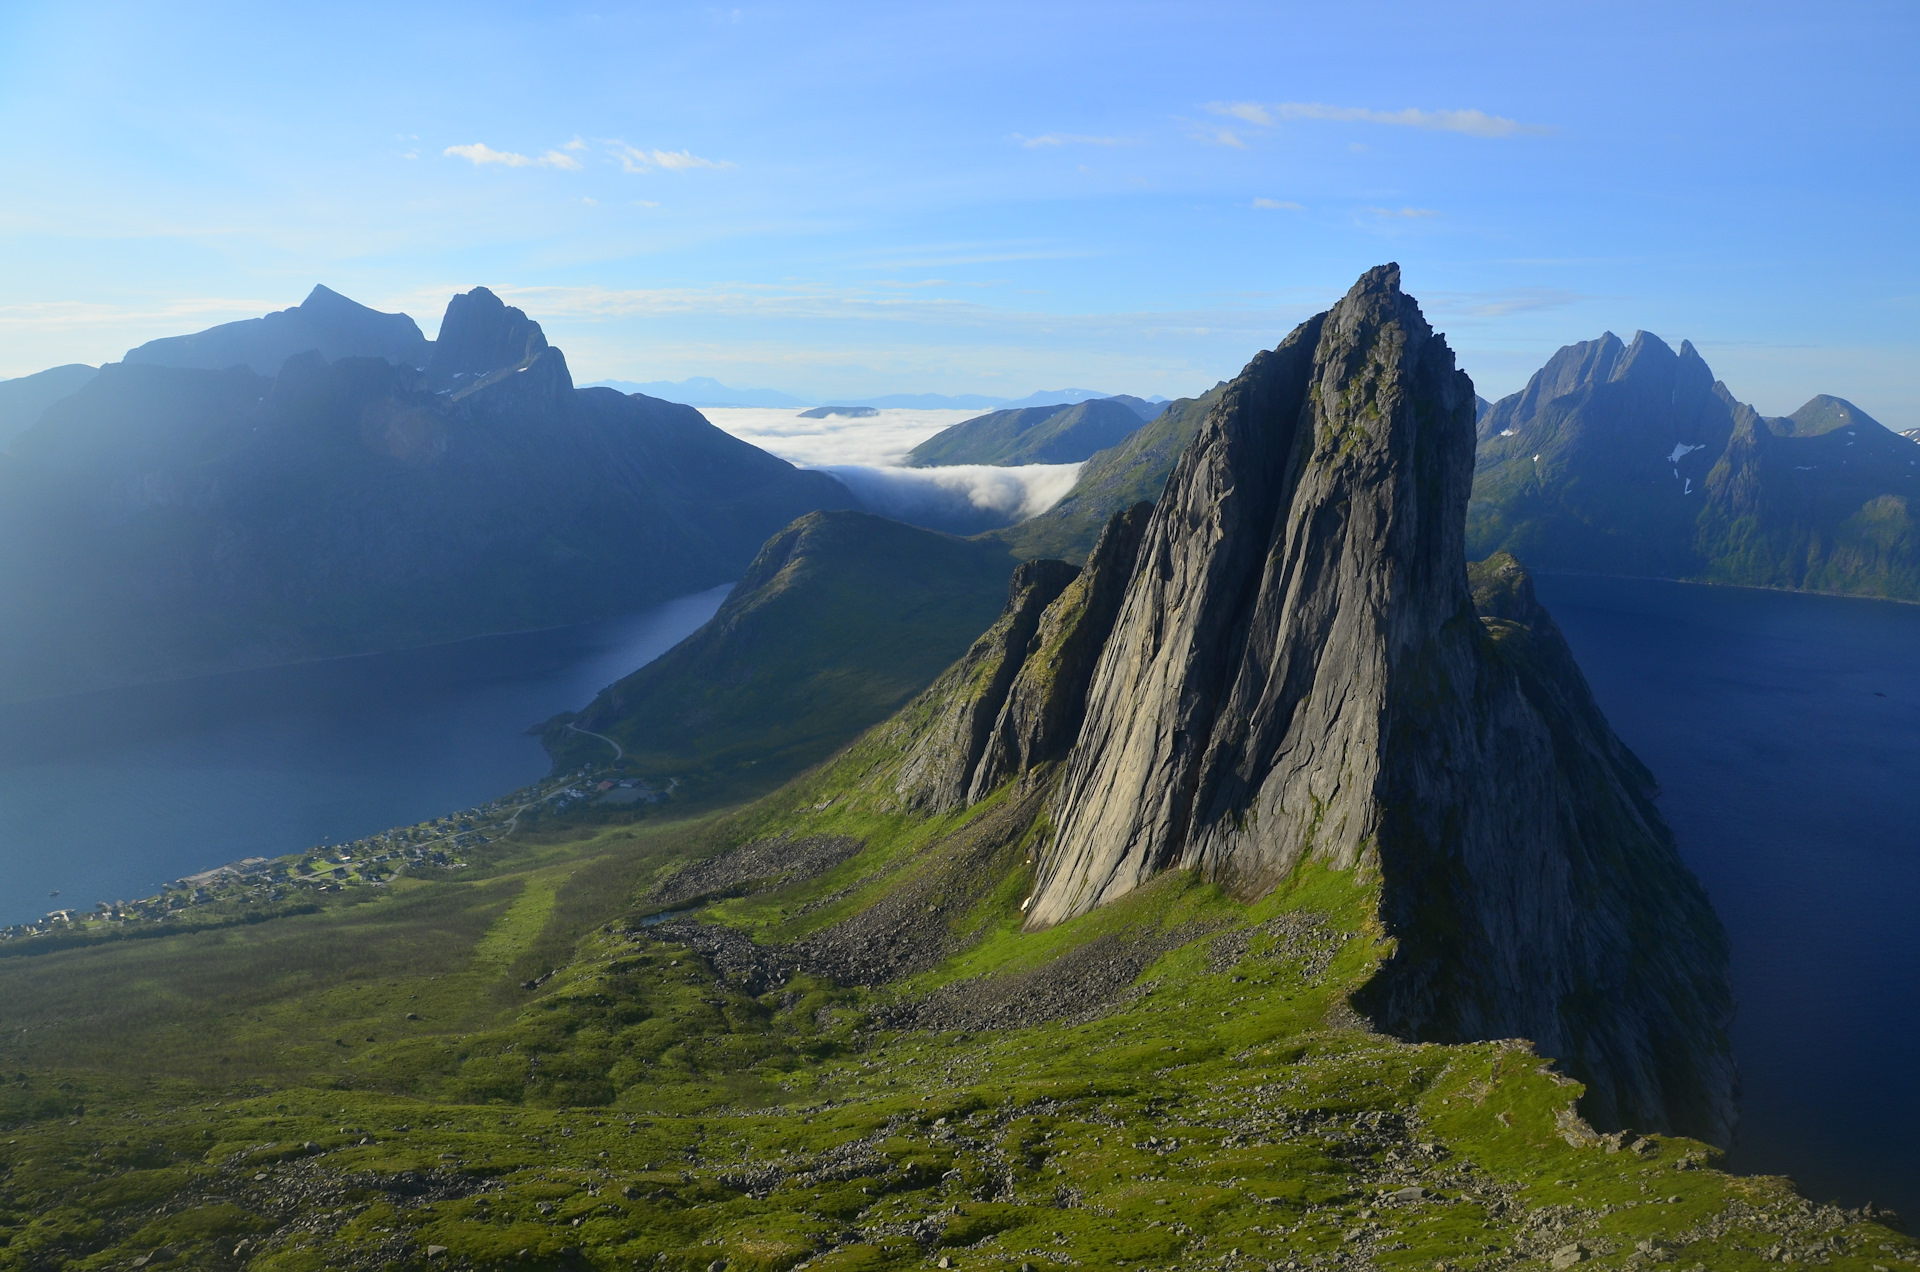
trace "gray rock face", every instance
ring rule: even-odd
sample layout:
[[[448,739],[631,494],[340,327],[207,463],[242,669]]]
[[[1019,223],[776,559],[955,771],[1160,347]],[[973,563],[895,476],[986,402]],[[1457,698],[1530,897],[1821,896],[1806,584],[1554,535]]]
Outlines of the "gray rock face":
[[[1495,631],[1477,615],[1464,561],[1464,521],[1473,467],[1476,396],[1390,265],[1371,270],[1333,310],[1307,322],[1230,383],[1173,472],[1148,525],[1114,629],[1101,654],[1053,813],[1057,829],[1028,908],[1029,928],[1047,926],[1123,895],[1165,868],[1191,868],[1248,898],[1269,890],[1305,859],[1379,872],[1382,922],[1394,949],[1358,1004],[1391,1033],[1437,1041],[1526,1035],[1588,1083],[1591,1120],[1725,1138],[1732,1124],[1733,1075],[1723,1031],[1731,1012],[1724,934],[1651,804],[1651,780],[1607,728],[1557,633],[1518,580],[1487,586]]]
[[[1045,610],[1079,573],[1064,561],[1042,560],[1021,563],[1011,579],[1007,606],[998,620],[904,714],[899,726],[917,734],[902,763],[895,789],[907,806],[921,812],[946,812],[965,806],[973,776]]]
[[[1122,602],[1153,505],[1144,502],[1113,515],[1097,541],[1084,569],[1044,611],[971,779],[967,802],[978,802],[1005,780],[1065,756],[1079,731],[1094,667]]]

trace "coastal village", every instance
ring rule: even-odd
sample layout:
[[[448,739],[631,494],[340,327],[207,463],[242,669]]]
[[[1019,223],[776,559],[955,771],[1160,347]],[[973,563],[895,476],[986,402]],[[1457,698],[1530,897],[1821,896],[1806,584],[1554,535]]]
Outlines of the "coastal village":
[[[677,778],[660,788],[640,778],[589,768],[543,780],[489,803],[341,844],[322,844],[301,852],[273,857],[251,856],[174,880],[146,898],[97,903],[92,909],[56,908],[37,921],[0,928],[0,952],[15,943],[72,944],[260,919],[312,907],[320,896],[358,888],[381,888],[402,874],[463,869],[468,863],[460,855],[511,835],[529,814],[557,814],[591,804],[626,805],[669,799],[680,786]]]

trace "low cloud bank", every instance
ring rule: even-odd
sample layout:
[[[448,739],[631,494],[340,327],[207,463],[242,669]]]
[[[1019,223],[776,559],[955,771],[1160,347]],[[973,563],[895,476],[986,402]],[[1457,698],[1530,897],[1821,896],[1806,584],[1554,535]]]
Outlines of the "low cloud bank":
[[[964,535],[1013,524],[1044,512],[1067,494],[1077,478],[1081,464],[1010,466],[964,465],[929,468],[901,468],[898,463],[915,446],[941,430],[982,413],[977,411],[884,409],[878,417],[807,420],[787,408],[719,408],[702,412],[716,427],[800,466],[830,473],[849,488],[867,511],[922,527]]]
[[[1066,495],[1076,481],[1082,464],[1008,466],[964,465],[927,468],[857,465],[819,465],[820,470],[831,474],[848,487],[866,510],[914,525],[965,535],[1016,523],[1045,512]]]

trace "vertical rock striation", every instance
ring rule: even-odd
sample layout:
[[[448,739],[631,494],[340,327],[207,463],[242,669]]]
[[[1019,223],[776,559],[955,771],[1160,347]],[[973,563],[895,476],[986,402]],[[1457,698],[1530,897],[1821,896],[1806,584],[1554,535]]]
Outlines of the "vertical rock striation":
[[[1143,502],[1113,515],[1100,535],[1083,570],[1044,611],[971,779],[968,800],[976,803],[1005,780],[1064,757],[1078,733],[1095,664],[1124,597],[1152,505]]]
[[[923,812],[947,812],[967,805],[973,775],[1045,610],[1078,575],[1076,568],[1064,562],[1044,559],[1022,563],[1012,575],[1007,605],[999,619],[906,711],[907,724],[917,735],[906,754],[896,782],[896,791],[908,807]]]
[[[1266,892],[1306,858],[1377,872],[1390,953],[1357,1005],[1399,1036],[1440,1041],[1525,1035],[1589,1085],[1585,1111],[1596,1123],[1677,1130],[1724,1142],[1732,1126],[1734,1081],[1724,1033],[1731,1013],[1724,934],[1653,805],[1651,779],[1613,735],[1515,562],[1481,571],[1487,619],[1477,614],[1464,557],[1464,521],[1473,469],[1476,397],[1390,265],[1370,270],[1334,309],[1304,324],[1230,383],[1176,467],[1146,529],[1116,621],[1096,666],[1054,811],[1055,836],[1028,907],[1029,927],[1044,927],[1123,895],[1163,869],[1190,868],[1248,898]]]

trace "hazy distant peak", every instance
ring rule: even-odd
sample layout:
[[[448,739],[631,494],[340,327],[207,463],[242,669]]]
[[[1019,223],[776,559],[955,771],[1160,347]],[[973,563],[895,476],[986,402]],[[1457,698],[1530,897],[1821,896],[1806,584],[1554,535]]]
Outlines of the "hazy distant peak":
[[[434,389],[465,388],[497,371],[525,364],[549,347],[541,327],[517,307],[510,307],[486,287],[478,287],[453,297],[448,303],[427,369],[429,383]]]
[[[190,369],[216,370],[245,365],[260,375],[274,376],[289,357],[313,349],[329,361],[347,357],[377,357],[399,365],[420,367],[428,360],[429,344],[411,317],[374,310],[318,284],[300,305],[259,317],[226,323],[195,333],[152,340],[127,352],[123,361]]]

